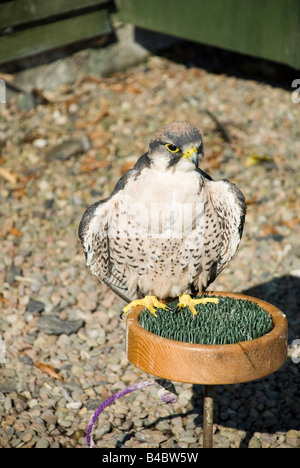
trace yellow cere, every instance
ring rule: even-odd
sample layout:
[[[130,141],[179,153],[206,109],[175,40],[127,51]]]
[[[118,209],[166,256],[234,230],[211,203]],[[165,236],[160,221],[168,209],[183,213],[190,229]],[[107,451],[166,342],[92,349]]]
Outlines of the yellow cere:
[[[185,152],[183,156],[184,158],[188,158],[194,153],[198,154],[196,153],[198,153],[197,148],[193,147],[194,148],[191,148]]]

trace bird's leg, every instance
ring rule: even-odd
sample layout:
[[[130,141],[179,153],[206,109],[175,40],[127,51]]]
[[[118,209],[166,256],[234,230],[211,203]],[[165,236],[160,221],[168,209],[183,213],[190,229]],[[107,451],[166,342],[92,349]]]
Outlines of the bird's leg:
[[[161,308],[165,310],[169,309],[168,308],[165,304],[159,301],[156,297],[157,296],[152,296],[148,295],[150,296],[146,296],[142,299],[133,300],[133,301],[123,308],[121,316],[129,312],[131,308],[139,305],[143,306],[149,310],[155,317],[157,317],[156,310],[156,308]]]
[[[184,307],[189,307],[193,315],[193,316],[197,315],[197,312],[195,308],[195,305],[201,304],[205,304],[209,302],[218,304],[217,303],[219,302],[217,298],[210,298],[208,297],[196,299],[192,299],[189,294],[183,294],[179,296],[179,302],[177,307],[177,311],[178,310]]]

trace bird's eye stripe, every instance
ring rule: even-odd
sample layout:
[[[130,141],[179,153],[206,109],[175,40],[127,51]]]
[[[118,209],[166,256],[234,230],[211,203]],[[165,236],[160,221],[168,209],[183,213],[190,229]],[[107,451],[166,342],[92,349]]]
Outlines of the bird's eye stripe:
[[[166,144],[165,146],[170,152],[175,153],[179,151],[179,148],[172,144]]]

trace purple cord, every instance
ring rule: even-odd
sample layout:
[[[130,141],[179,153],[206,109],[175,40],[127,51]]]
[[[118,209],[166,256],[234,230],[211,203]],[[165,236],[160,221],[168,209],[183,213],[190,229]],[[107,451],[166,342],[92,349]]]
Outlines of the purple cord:
[[[89,422],[87,429],[86,437],[89,448],[91,448],[95,445],[92,439],[92,431],[95,424],[99,416],[103,410],[119,398],[132,392],[149,386],[156,385],[161,385],[162,388],[160,397],[163,402],[168,403],[173,403],[177,400],[176,394],[172,393],[174,392],[173,386],[171,391],[170,391],[164,387],[173,385],[169,382],[166,383],[170,385],[165,384],[166,381],[158,380],[148,380],[143,382],[132,385],[118,392],[111,396],[100,405],[95,411]]]

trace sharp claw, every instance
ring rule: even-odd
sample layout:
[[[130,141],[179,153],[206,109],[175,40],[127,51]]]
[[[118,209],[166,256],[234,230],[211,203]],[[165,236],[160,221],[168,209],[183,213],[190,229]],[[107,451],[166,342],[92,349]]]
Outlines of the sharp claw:
[[[122,319],[124,315],[128,313],[132,308],[138,305],[141,305],[147,309],[156,317],[158,317],[157,310],[162,309],[166,310],[173,311],[173,309],[159,301],[156,297],[157,296],[145,296],[145,298],[136,300],[134,300],[127,305],[123,308],[120,315],[120,319]]]

